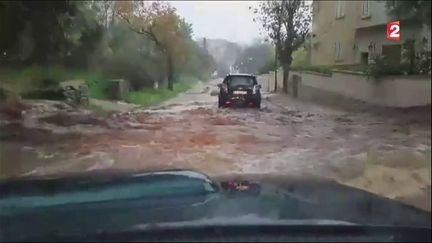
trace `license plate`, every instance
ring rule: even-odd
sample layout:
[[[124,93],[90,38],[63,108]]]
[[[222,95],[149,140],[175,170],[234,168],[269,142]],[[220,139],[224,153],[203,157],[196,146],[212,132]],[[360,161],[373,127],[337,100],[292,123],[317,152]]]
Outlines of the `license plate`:
[[[240,95],[246,95],[247,93],[247,91],[233,91],[233,94]]]

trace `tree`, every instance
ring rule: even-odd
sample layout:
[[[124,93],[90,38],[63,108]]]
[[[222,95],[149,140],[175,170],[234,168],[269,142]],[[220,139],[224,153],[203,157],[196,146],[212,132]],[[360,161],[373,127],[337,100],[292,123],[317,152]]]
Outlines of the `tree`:
[[[275,45],[277,50],[277,57],[283,68],[283,88],[285,93],[288,93],[288,82],[289,72],[292,61],[292,53],[302,45],[310,29],[311,19],[311,10],[309,2],[301,0],[278,0],[280,1],[267,0],[260,3],[258,8],[253,11],[258,16],[254,20],[260,21],[263,29]]]
[[[180,18],[179,21],[179,31],[182,36],[187,39],[191,40],[192,38],[193,33],[192,24],[188,23],[184,18]]]
[[[390,15],[395,17],[399,19],[413,19],[418,20],[430,27],[431,25],[431,1],[429,0],[403,1],[387,0],[386,3],[387,10]]]
[[[115,1],[111,0],[98,1],[96,0],[90,0],[92,1],[88,1],[89,8],[95,12],[96,14],[95,18],[103,27],[107,29],[114,23],[115,11],[114,12]]]
[[[73,16],[73,25],[67,26],[63,30],[66,38],[70,44],[67,49],[65,55],[65,64],[68,66],[72,66],[78,68],[85,68],[90,66],[94,55],[96,52],[100,51],[105,33],[103,23],[97,20],[98,13],[94,10],[88,2],[77,2],[74,3],[77,10],[75,16]]]
[[[77,13],[76,3],[72,1],[61,0],[57,1],[43,1],[39,2],[31,1],[5,1],[0,4],[0,15],[2,20],[0,24],[0,34],[1,44],[0,49],[4,49],[9,53],[14,53],[19,57],[21,49],[20,36],[25,35],[31,44],[32,47],[21,61],[26,61],[27,63],[48,64],[49,61],[57,63],[62,60],[68,49],[71,44],[65,34],[65,30],[73,25],[73,18]],[[26,43],[25,46],[31,46]]]
[[[150,87],[154,84],[165,81],[168,75],[169,82],[168,86],[172,89],[174,81],[178,75],[207,79],[214,69],[214,62],[211,56],[192,39],[193,33],[192,26],[176,14],[175,9],[163,2],[105,1],[78,1],[62,0],[53,2],[49,1],[36,2],[20,1],[0,1],[0,65],[47,65],[48,69],[51,64],[103,74],[104,77],[123,78],[129,81],[134,90]]]
[[[165,56],[167,69],[168,89],[173,90],[175,66],[175,55],[182,50],[181,49],[182,41],[180,27],[180,19],[177,15],[174,8],[166,2],[156,1],[151,2],[141,1],[120,1],[116,3],[116,14],[129,25],[131,30],[139,34],[144,35],[153,41],[161,53]]]

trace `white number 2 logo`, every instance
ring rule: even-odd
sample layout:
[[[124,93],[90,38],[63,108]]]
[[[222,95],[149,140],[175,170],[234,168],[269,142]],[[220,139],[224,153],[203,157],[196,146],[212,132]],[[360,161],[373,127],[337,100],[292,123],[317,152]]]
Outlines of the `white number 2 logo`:
[[[392,40],[398,41],[400,38],[400,23],[399,21],[395,21],[387,24],[387,28],[386,35],[387,39]]]
[[[392,38],[396,38],[400,37],[399,33],[400,29],[400,26],[398,25],[391,25],[390,28],[390,35],[388,35]]]

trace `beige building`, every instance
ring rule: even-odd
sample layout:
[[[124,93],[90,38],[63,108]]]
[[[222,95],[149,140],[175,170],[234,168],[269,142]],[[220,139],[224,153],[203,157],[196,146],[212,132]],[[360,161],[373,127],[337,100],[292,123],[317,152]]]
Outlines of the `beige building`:
[[[313,21],[312,28],[311,65],[355,64],[370,63],[373,54],[382,54],[388,57],[393,63],[400,63],[402,59],[401,55],[402,45],[408,38],[414,37],[420,43],[424,43],[425,48],[430,51],[430,38],[431,32],[429,28],[422,24],[407,20],[400,20],[400,41],[394,41],[386,39],[386,23],[399,20],[387,15],[385,1],[381,1],[359,0],[360,1],[313,1]]]

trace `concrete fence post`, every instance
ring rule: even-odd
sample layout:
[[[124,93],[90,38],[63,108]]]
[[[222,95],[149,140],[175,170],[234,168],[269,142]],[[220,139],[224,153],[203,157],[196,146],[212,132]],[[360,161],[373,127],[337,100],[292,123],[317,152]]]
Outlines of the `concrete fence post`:
[[[293,91],[292,93],[294,98],[297,98],[298,96],[298,85],[300,81],[301,83],[301,77],[295,74],[292,77],[292,87]]]
[[[270,92],[270,79],[269,79],[267,74],[265,74],[267,81],[267,92]]]

